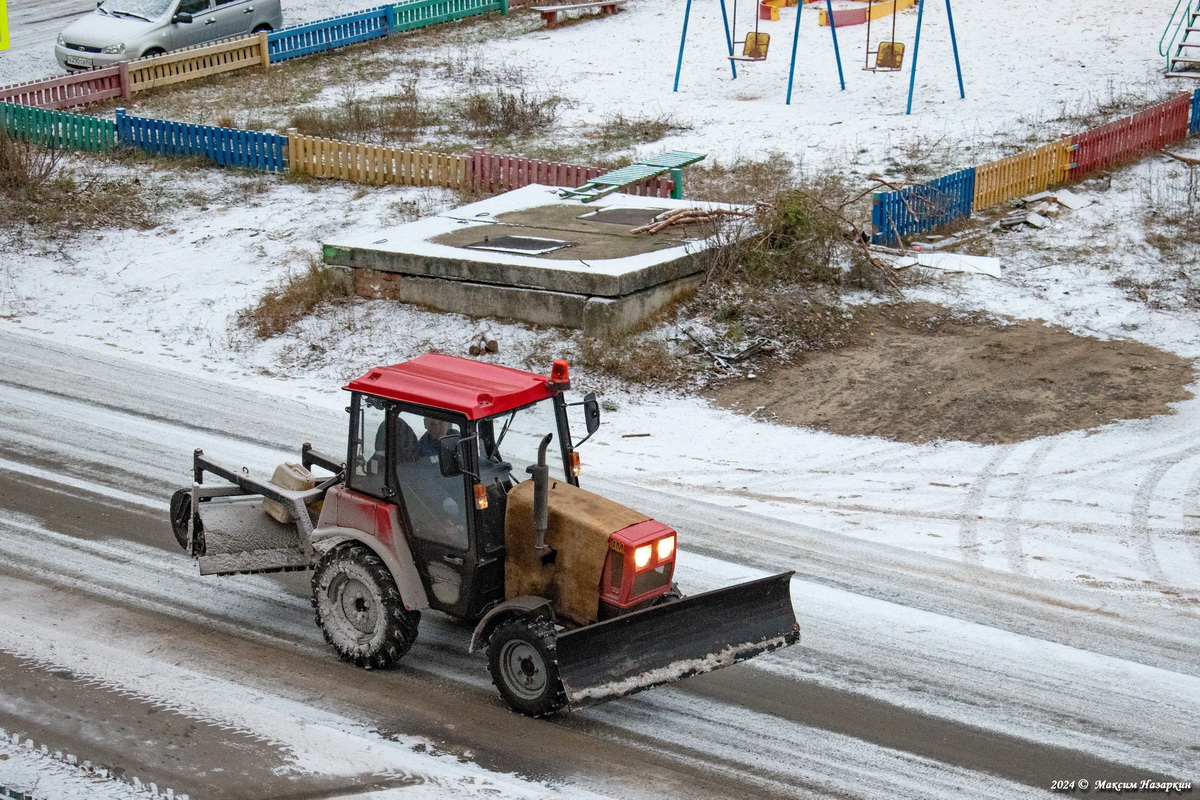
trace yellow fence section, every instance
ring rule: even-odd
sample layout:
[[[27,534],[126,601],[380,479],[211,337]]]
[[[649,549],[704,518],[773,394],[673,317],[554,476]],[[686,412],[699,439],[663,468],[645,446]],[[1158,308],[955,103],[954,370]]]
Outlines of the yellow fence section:
[[[1057,142],[980,166],[976,168],[974,209],[980,210],[996,206],[1014,198],[1043,191],[1052,186],[1065,181],[1070,167],[1072,138],[1066,137]]]
[[[138,60],[129,64],[130,91],[134,93],[255,66],[269,67],[268,32],[264,31],[254,34]]]
[[[323,178],[332,178],[374,185],[438,186],[457,189],[466,188],[468,156],[406,150],[392,147],[354,143],[301,135],[293,129],[288,130],[289,170]]]
[[[916,5],[917,0],[881,0],[877,2],[865,3],[862,9],[856,9],[842,10],[841,16],[835,9],[835,18],[838,18],[838,27],[865,23],[869,19],[873,21],[912,7]],[[827,10],[821,9],[818,12],[818,26],[829,26]]]

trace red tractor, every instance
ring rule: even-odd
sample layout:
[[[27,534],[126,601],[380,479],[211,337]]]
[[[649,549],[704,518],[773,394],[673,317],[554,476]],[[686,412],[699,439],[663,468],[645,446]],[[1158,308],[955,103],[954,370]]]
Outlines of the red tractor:
[[[534,717],[595,704],[663,683],[710,671],[799,641],[790,595],[790,572],[685,599],[674,585],[676,531],[631,509],[580,488],[578,447],[599,427],[600,409],[594,394],[568,404],[568,364],[556,361],[549,376],[449,356],[427,355],[396,365],[376,368],[349,383],[349,439],[345,462],[303,446],[301,464],[281,465],[270,482],[194,453],[194,484],[171,498],[171,520],[176,539],[198,561],[201,575],[312,569],[313,607],[324,637],[342,659],[368,669],[394,667],[414,643],[422,611],[432,609],[477,623],[469,648],[487,650],[492,680],[511,708]],[[567,417],[574,406],[581,410],[587,435],[574,442]],[[229,483],[205,485],[205,473]],[[331,474],[313,479],[313,466]]]

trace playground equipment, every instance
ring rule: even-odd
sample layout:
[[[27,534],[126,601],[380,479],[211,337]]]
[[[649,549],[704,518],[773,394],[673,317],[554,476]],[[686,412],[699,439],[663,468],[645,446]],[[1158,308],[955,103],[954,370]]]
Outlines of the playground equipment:
[[[899,0],[891,0],[891,34],[888,40],[878,42],[872,51],[871,47],[872,41],[871,31],[873,17],[872,10],[877,6],[883,6],[885,3],[873,4],[866,9],[866,33],[865,64],[864,69],[868,71],[899,71],[902,67],[905,47],[903,43],[897,41],[896,24]],[[871,56],[875,56],[875,62],[871,62]]]
[[[903,65],[905,46],[896,40],[896,12],[917,3],[918,10],[917,24],[912,55],[906,114],[911,115],[921,35],[924,20],[925,0],[883,0],[866,6],[867,40],[866,71],[899,71]],[[737,78],[737,61],[765,61],[770,36],[758,30],[758,19],[777,19],[779,5],[790,5],[789,0],[761,0],[754,31],[735,43],[735,31],[731,24],[725,0],[719,0],[729,60],[733,79]],[[843,26],[832,6],[832,0],[825,0],[825,17],[835,24],[829,24],[841,90],[846,89],[836,29]],[[950,0],[945,0],[946,13],[952,47],[960,98],[965,98],[965,90]],[[871,20],[885,15],[885,11],[893,16],[891,40],[879,42],[875,50],[871,49]],[[803,3],[797,9],[788,74],[786,105],[791,103]],[[687,0],[673,89],[678,92],[693,0]],[[735,56],[734,44],[743,44],[742,56]],[[1200,0],[1185,0],[1196,5],[1196,14],[1200,15]],[[874,65],[869,59],[875,55]],[[736,0],[734,6],[736,27]]]
[[[879,19],[913,7],[917,4],[917,0],[857,0],[860,6],[852,8],[833,9],[832,18],[838,27],[843,27],[868,23],[870,21]],[[818,24],[823,27],[830,24],[830,14],[825,11],[819,11]],[[812,3],[817,0],[807,0]]]
[[[727,55],[730,65],[733,79],[737,78],[737,61],[760,61],[765,60],[769,43],[769,35],[758,31],[758,20],[764,17],[763,7],[766,3],[760,3],[755,23],[755,31],[743,40],[734,42],[735,31],[730,24],[730,18],[725,0],[719,0],[727,48]],[[797,10],[789,68],[786,104],[790,105],[793,91],[795,65],[799,35],[802,4],[796,4]],[[682,28],[681,39],[673,90],[678,93],[688,29],[693,0],[687,0]],[[845,85],[835,25],[830,27],[840,86],[844,91]],[[792,5],[786,0],[781,3],[770,2],[767,19],[778,19],[778,5]],[[742,54],[738,57],[734,51],[734,43],[743,45]],[[825,0],[828,12],[832,15],[832,0]],[[734,4],[734,24],[736,27],[736,0]]]
[[[1165,73],[1167,77],[1179,77],[1200,78],[1200,0],[1177,0],[1177,4],[1160,39],[1159,53],[1167,59]]]

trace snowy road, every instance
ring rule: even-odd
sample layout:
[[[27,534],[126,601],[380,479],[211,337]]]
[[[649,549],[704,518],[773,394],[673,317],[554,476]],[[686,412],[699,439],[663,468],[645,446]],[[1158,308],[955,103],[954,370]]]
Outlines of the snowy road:
[[[428,613],[418,643],[399,671],[363,674],[335,661],[310,618],[305,575],[202,580],[172,541],[160,509],[171,488],[188,480],[188,454],[194,446],[264,471],[286,455],[277,448],[305,440],[336,453],[342,433],[339,414],[6,334],[0,352],[0,506],[0,618],[0,727],[200,797],[328,796],[369,789],[385,792],[424,783],[430,796],[533,796],[988,797],[1041,796],[1054,779],[1194,779],[1200,772],[1195,736],[1200,687],[1194,657],[1195,617],[1114,601],[1096,614],[1082,593],[976,567],[965,571],[923,556],[649,489],[590,479],[589,486],[678,526],[684,543],[679,578],[693,592],[770,570],[798,569],[792,592],[805,634],[802,645],[743,666],[546,723],[508,713],[491,689],[482,660],[464,654],[468,630]]]

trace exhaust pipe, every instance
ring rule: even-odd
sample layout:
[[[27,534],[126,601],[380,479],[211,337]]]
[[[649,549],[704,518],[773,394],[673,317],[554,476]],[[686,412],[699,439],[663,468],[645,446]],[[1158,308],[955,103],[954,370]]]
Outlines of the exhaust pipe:
[[[547,433],[539,445],[538,456],[538,462],[527,467],[527,472],[531,474],[534,482],[534,501],[533,508],[535,536],[535,550],[539,555],[544,554],[548,547],[545,543],[545,536],[548,526],[548,491],[549,469],[546,463],[546,450],[554,435]]]

